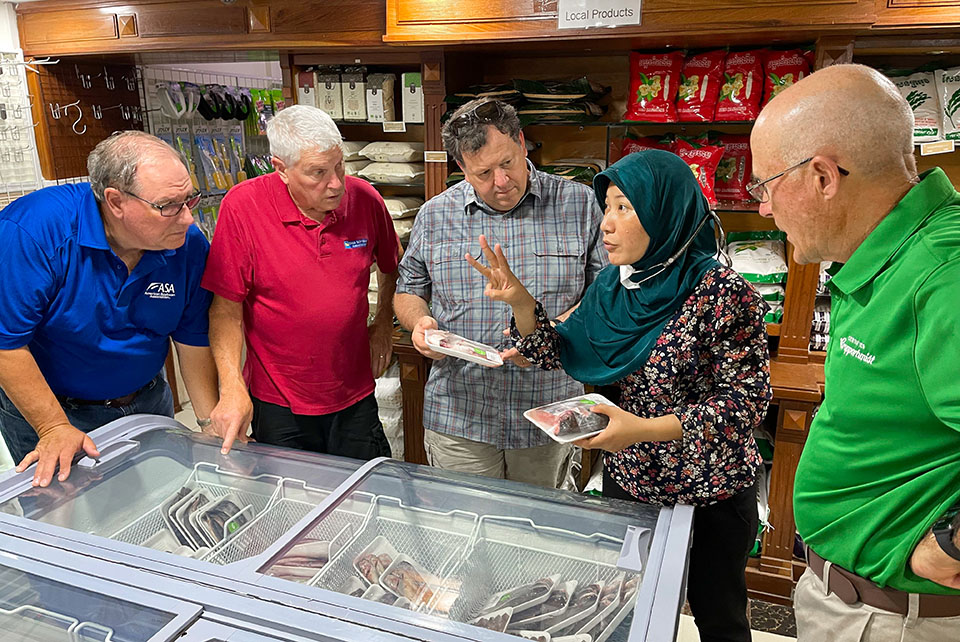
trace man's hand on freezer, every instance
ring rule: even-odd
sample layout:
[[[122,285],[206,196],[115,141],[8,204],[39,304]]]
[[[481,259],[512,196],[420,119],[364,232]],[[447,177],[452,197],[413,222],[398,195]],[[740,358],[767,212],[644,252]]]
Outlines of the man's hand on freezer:
[[[68,423],[61,423],[39,431],[39,440],[35,449],[26,455],[16,468],[16,472],[22,472],[36,461],[37,465],[32,483],[33,486],[46,487],[51,483],[54,473],[59,465],[58,481],[64,482],[69,476],[74,456],[80,451],[95,459],[101,455],[88,435]]]
[[[221,454],[227,454],[236,440],[245,443],[251,441],[247,434],[247,430],[252,420],[253,408],[249,394],[245,388],[222,393],[219,401],[211,413],[211,427],[214,433],[223,439]]]

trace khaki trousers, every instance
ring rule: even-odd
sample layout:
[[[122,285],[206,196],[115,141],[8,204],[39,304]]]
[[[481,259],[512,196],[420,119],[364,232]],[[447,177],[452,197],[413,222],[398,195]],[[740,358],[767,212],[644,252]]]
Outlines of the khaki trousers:
[[[834,594],[827,594],[824,583],[808,568],[798,582],[795,593],[794,602],[798,633],[797,642],[947,642],[960,641],[960,617],[938,618],[920,618],[913,615],[903,616],[863,604],[848,605]]]
[[[569,445],[552,442],[547,445],[529,448],[500,450],[495,446],[425,429],[424,446],[429,464],[438,468],[527,483],[548,488],[558,488],[566,473],[573,447]]]

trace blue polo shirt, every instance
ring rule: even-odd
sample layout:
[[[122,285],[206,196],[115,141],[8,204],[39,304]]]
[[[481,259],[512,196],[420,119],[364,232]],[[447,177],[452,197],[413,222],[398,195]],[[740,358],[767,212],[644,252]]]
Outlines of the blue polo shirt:
[[[184,245],[175,250],[145,252],[132,274],[108,245],[97,202],[88,182],[46,188],[22,197],[0,212],[0,349],[8,350],[28,346],[54,394],[92,400],[116,398],[134,392],[150,381],[163,367],[171,339],[192,346],[208,346],[208,310],[212,295],[199,287],[210,245],[196,226],[190,226]]]

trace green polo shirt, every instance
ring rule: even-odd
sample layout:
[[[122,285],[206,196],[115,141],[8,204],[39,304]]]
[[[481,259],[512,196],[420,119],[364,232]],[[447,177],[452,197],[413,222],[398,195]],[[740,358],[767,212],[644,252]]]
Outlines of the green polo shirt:
[[[813,423],[795,475],[794,507],[797,529],[807,544],[822,557],[882,586],[918,593],[960,594],[956,591],[917,577],[907,567],[911,552],[935,520],[960,497],[960,196],[940,168],[921,174],[921,179],[871,233],[829,283],[833,298],[824,401]]]

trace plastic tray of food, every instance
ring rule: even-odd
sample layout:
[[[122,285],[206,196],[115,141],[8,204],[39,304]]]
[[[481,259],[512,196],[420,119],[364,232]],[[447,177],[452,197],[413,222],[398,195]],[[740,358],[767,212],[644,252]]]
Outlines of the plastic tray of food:
[[[469,340],[461,336],[447,331],[427,329],[425,333],[425,340],[428,346],[436,352],[453,357],[462,359],[488,367],[498,367],[503,365],[503,361],[497,349],[491,346]]]
[[[591,410],[598,405],[616,406],[602,395],[591,393],[527,410],[522,415],[557,442],[566,443],[593,436],[599,433],[607,426],[609,419],[606,415],[595,413]]]

